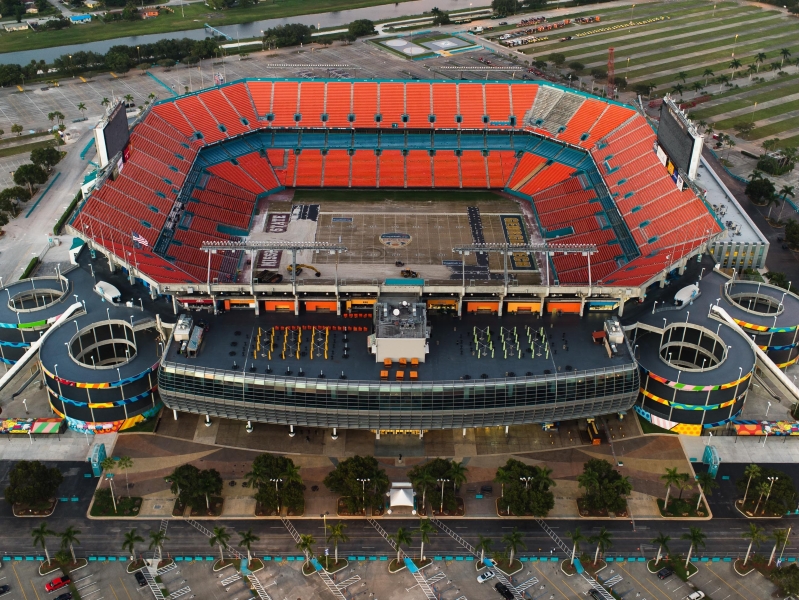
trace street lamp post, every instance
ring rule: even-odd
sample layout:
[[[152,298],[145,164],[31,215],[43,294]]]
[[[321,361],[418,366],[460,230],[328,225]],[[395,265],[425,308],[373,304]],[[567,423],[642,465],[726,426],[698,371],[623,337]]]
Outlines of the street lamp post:
[[[764,514],[766,506],[767,503],[771,493],[774,482],[780,478],[778,477],[768,477],[766,478],[770,481],[770,485],[763,507],[763,514]]]
[[[443,502],[444,498],[445,484],[451,480],[447,479],[441,478],[443,479],[437,479],[437,482],[441,484],[441,496],[440,515],[443,514]]]
[[[326,541],[327,530],[326,521],[326,517],[329,513],[329,511],[327,511],[319,515],[323,518],[323,532],[324,532],[323,536]],[[325,556],[326,560],[326,570],[329,569],[329,555],[327,552]]]
[[[280,504],[280,499],[278,489],[278,483],[282,482],[282,478],[270,478],[269,482],[274,482],[275,484],[276,496],[278,503],[277,512],[278,510],[278,517],[280,514],[281,509]]]
[[[362,495],[364,515],[366,514],[365,493],[365,483],[371,481],[371,479],[367,478],[360,478],[356,480],[362,482]]]
[[[533,480],[535,478],[531,477],[520,477],[520,480],[525,482],[525,489],[527,490],[529,486],[529,482]]]

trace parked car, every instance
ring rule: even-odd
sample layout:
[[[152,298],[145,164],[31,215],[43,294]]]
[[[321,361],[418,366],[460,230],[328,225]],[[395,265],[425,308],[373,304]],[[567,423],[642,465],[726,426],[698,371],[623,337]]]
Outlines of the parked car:
[[[142,571],[136,571],[135,574],[135,578],[137,582],[140,587],[143,587],[147,585],[147,582],[144,576],[141,572]]]
[[[501,596],[507,600],[514,600],[514,596],[512,592],[503,583],[499,582],[495,585],[495,588]]]
[[[0,586],[0,597],[9,593],[11,589],[9,585],[2,585],[4,586]]]
[[[45,590],[49,592],[57,590],[62,588],[70,584],[71,580],[69,576],[61,576],[51,581],[45,585]]]
[[[695,592],[689,595],[686,600],[701,600],[705,598],[705,596],[704,592],[700,591],[695,591]]]
[[[589,595],[595,600],[604,600],[602,596],[597,590],[593,589],[589,590]]]
[[[663,580],[669,577],[674,574],[674,570],[669,567],[665,567],[663,568],[657,572],[657,577],[662,580]]]
[[[480,574],[477,578],[478,583],[483,583],[495,577],[495,573],[492,570],[488,570],[484,573]]]
[[[67,592],[65,593],[60,595],[53,599],[56,600],[72,600],[73,596],[71,592]]]

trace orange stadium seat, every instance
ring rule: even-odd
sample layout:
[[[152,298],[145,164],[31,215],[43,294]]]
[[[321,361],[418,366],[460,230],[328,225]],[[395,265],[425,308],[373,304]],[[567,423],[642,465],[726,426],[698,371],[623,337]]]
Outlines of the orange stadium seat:
[[[227,138],[226,133],[221,130],[216,120],[199,98],[197,95],[180,98],[174,102],[176,106],[193,126],[195,130],[203,135],[203,140],[207,143],[211,143]]]
[[[355,116],[357,126],[362,127],[372,127],[376,125],[375,117],[378,113],[378,84],[371,82],[355,82],[353,85],[353,112]]]
[[[351,182],[351,187],[376,187],[377,183],[377,157],[373,150],[357,150],[352,158],[351,169],[352,173]]]
[[[324,182],[324,187],[348,187],[350,179],[350,156],[347,150],[339,149],[330,149],[325,157]]]
[[[273,85],[273,81],[248,81],[245,85],[249,91],[256,111],[259,118],[263,119],[268,114],[272,113],[272,105]]]
[[[406,173],[407,187],[432,187],[432,179],[431,158],[426,150],[410,150],[407,155],[406,160]]]
[[[183,113],[178,109],[176,103],[168,102],[169,103],[158,104],[153,107],[152,113],[158,116],[167,124],[173,127],[187,138],[191,139],[197,130],[185,117]]]
[[[403,116],[405,113],[405,86],[403,83],[381,82],[379,86],[378,96],[379,100],[379,110],[382,117],[380,125],[381,128],[404,127]]]
[[[596,100],[590,99],[586,99],[567,123],[565,131],[557,135],[557,139],[573,144],[580,144],[582,136],[588,135],[600,116],[608,106],[606,103]]]
[[[494,128],[505,128],[509,125],[491,125],[490,122],[508,122],[512,116],[510,88],[509,84],[489,84],[485,84],[486,104],[486,113],[489,118],[489,127]]]
[[[484,129],[488,126],[483,122],[483,118],[486,114],[484,98],[484,85],[472,83],[458,83],[459,110],[462,120],[460,127],[464,129]]]
[[[456,117],[458,113],[457,94],[457,87],[450,84],[436,83],[431,83],[433,95],[433,104],[431,111],[435,116],[435,121],[433,125],[436,129],[454,129],[458,127]]]
[[[426,128],[430,127],[430,117],[431,113],[430,98],[430,83],[405,83],[406,110],[408,115],[408,127],[419,128]]]
[[[460,188],[460,173],[458,157],[452,150],[438,150],[433,157],[434,171],[434,184],[436,188]]]
[[[405,158],[400,150],[384,150],[379,157],[379,187],[384,188],[403,188],[405,184]]]
[[[247,120],[252,129],[259,125],[253,101],[248,91],[245,83],[237,83],[219,88],[220,93],[226,98],[241,117]]]
[[[463,151],[460,157],[460,169],[463,188],[488,188],[486,158],[483,156],[482,151],[472,150]]]
[[[352,113],[352,84],[344,82],[327,82],[326,101],[327,127],[342,128],[348,128],[354,126],[349,117]]]
[[[275,81],[274,86],[272,104],[272,113],[274,118],[271,122],[272,127],[293,127],[297,125],[294,116],[298,114],[299,104],[299,83],[295,81]]]
[[[508,151],[494,150],[489,152],[486,158],[488,169],[488,185],[492,188],[500,188],[509,185],[509,180],[519,160],[514,151]]]
[[[322,127],[326,124],[322,121],[322,116],[325,110],[325,83],[314,81],[304,81],[300,83],[300,100],[299,113],[301,117],[299,124],[305,127]]]
[[[317,187],[321,187],[322,179],[322,168],[323,158],[319,150],[313,149],[307,149],[297,156],[297,172],[294,185],[300,187],[304,186]]]
[[[225,127],[227,134],[231,136],[240,134],[250,130],[249,121],[247,125],[242,122],[242,116],[231,105],[226,96],[225,97],[219,89],[213,89],[207,91],[198,97],[219,124]]]

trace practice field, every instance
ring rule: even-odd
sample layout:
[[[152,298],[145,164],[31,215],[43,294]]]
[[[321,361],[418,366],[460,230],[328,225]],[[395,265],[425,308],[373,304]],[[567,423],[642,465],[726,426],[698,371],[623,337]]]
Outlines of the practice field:
[[[420,271],[420,276],[424,274],[423,266],[443,266],[459,277],[461,256],[452,252],[454,246],[471,244],[479,238],[485,243],[501,243],[506,241],[506,230],[513,234],[520,225],[529,241],[531,233],[537,235],[524,220],[519,203],[492,192],[381,191],[296,190],[292,205],[320,205],[315,239],[320,242],[343,243],[349,251],[337,257],[340,265],[393,265],[398,261],[405,263],[405,268]],[[478,277],[480,270],[503,272],[501,255],[478,256],[473,253],[466,257],[467,276]],[[534,264],[528,255],[517,257],[509,263],[509,271],[528,272],[534,270]],[[317,264],[334,264],[337,256],[320,253],[313,258]]]
[[[799,20],[767,5],[743,5],[733,2],[705,2],[686,0],[675,2],[658,2],[622,7],[597,7],[592,13],[601,16],[601,22],[587,25],[572,25],[548,34],[549,40],[519,47],[521,51],[534,59],[547,60],[550,54],[559,53],[565,55],[564,70],[574,61],[584,66],[576,72],[571,84],[588,90],[605,82],[590,71],[606,69],[609,46],[615,49],[616,81],[627,79],[629,91],[640,85],[642,95],[646,98],[645,86],[651,85],[657,97],[669,92],[687,102],[699,96],[712,96],[710,100],[689,108],[695,119],[714,124],[715,129],[731,130],[741,122],[754,122],[755,130],[743,137],[759,140],[774,136],[797,139],[799,132],[795,78],[799,72]],[[586,13],[564,13],[564,19]],[[563,36],[572,36],[571,40],[561,41]]]

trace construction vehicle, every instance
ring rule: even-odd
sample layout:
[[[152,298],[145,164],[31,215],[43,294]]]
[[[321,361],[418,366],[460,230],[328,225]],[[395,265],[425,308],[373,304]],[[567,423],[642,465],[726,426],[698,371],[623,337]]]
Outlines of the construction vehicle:
[[[401,272],[401,276],[404,278],[418,278],[418,274],[417,272],[410,269],[403,269]]]
[[[276,272],[268,270],[262,270],[257,272],[255,276],[255,280],[259,283],[279,283],[283,281],[283,276]]]
[[[303,269],[307,269],[315,272],[315,277],[321,277],[321,272],[313,266],[305,264],[297,264],[296,267],[297,268],[296,275],[300,275]],[[286,268],[288,273],[292,273],[292,265],[288,265]]]

